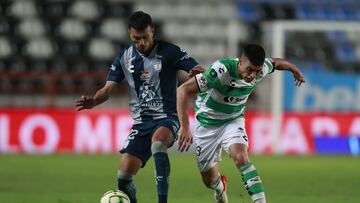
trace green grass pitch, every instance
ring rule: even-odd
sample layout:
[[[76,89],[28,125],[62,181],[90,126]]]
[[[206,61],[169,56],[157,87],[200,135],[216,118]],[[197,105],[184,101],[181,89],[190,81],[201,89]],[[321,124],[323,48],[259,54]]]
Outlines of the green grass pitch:
[[[116,188],[116,178],[119,155],[77,155],[64,154],[60,155],[0,155],[0,203],[98,203],[100,198],[105,191]],[[257,168],[265,184],[267,203],[360,203],[360,158],[347,156],[250,156],[253,162]],[[169,203],[213,203],[213,193],[202,185],[193,154],[171,154],[171,171]],[[228,194],[230,203],[250,203],[250,199],[243,187],[240,176],[229,157],[224,156],[220,166],[222,173],[228,176],[229,185]],[[141,170],[135,179],[139,203],[157,203],[154,175],[154,164],[151,158],[145,168]]]

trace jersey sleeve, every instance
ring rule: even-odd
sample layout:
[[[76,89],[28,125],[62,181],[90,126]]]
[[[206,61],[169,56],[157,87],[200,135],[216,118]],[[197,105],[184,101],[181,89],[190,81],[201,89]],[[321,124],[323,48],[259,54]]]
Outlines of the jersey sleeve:
[[[215,88],[221,85],[221,79],[224,79],[226,74],[225,69],[226,71],[226,67],[223,64],[218,61],[214,63],[208,68],[207,68],[205,72],[198,74],[195,77],[196,81],[200,91],[203,92],[207,91],[208,89]]]
[[[120,83],[124,78],[124,74],[121,63],[121,57],[117,56],[114,60],[110,67],[110,68],[108,76],[107,81],[114,81],[112,82]]]
[[[177,65],[177,69],[180,69],[185,71],[188,72],[193,68],[198,65],[198,62],[193,58],[185,51],[178,47],[176,47],[176,53],[178,60]]]
[[[275,68],[274,67],[274,61],[270,58],[266,58],[264,62],[264,66],[262,72],[263,72],[263,76],[265,76],[273,72],[274,72]]]

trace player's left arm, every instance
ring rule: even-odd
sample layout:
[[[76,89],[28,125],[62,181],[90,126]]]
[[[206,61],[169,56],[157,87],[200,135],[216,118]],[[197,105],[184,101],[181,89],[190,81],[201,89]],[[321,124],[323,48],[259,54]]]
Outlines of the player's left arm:
[[[295,83],[296,86],[300,86],[303,83],[305,83],[305,81],[304,77],[302,73],[297,67],[296,65],[284,59],[278,58],[272,58],[273,64],[274,69],[279,70],[286,70],[292,72],[294,77]]]

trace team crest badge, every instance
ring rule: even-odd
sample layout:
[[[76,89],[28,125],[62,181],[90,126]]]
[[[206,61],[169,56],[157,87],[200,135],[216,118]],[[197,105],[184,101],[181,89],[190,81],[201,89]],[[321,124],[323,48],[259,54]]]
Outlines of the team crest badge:
[[[200,80],[201,85],[206,86],[207,82],[206,78],[203,76],[202,77],[201,75]]]

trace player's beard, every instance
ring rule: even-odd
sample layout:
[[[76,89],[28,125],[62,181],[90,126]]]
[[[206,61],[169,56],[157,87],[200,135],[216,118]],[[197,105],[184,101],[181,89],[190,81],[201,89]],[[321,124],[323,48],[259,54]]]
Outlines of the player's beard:
[[[145,45],[141,45],[143,46],[140,46],[137,48],[140,53],[146,55],[147,55],[151,52],[153,45],[149,45],[148,47]]]
[[[146,52],[146,47],[144,46],[140,46],[138,49],[139,52],[143,54]]]

